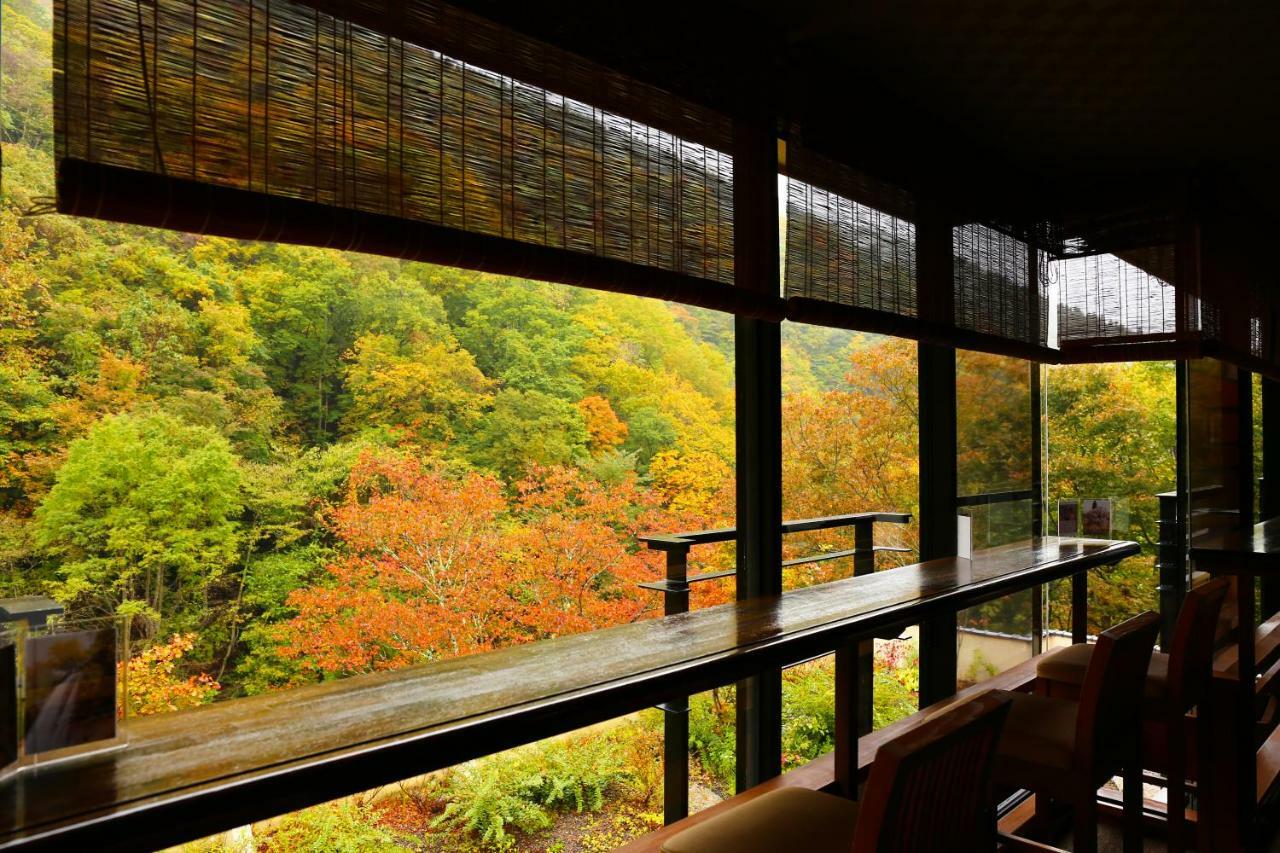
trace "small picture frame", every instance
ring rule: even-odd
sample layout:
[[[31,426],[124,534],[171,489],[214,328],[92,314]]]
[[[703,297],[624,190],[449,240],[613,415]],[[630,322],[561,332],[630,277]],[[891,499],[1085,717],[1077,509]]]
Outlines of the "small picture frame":
[[[1079,500],[1058,500],[1057,532],[1059,536],[1072,537],[1079,535]]]
[[[122,739],[117,692],[120,675],[121,626],[115,620],[100,619],[77,622],[57,620],[45,628],[29,631],[23,644],[21,726],[24,763],[31,764],[79,754],[120,743]]]
[[[1104,538],[1110,538],[1112,530],[1112,501],[1108,499],[1087,499],[1083,501],[1082,524],[1082,534],[1087,537]]]

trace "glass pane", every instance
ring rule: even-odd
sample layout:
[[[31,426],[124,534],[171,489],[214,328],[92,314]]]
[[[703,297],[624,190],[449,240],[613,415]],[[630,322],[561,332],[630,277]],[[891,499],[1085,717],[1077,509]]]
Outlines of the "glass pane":
[[[957,351],[957,464],[958,492],[961,496],[1031,489],[1032,411],[1030,393],[1030,364],[1024,360],[968,351]]]
[[[881,552],[875,561],[879,570],[913,561],[918,542],[918,453],[916,345],[911,341],[786,322],[782,324],[783,386],[783,519],[806,519],[875,511],[911,513],[911,524],[876,523],[873,533],[876,545],[908,549],[904,552]],[[844,527],[784,536],[784,558],[791,561],[844,553],[835,559],[796,563],[784,569],[784,588],[793,589],[853,575],[854,528]]]
[[[807,519],[876,511],[911,513],[910,524],[876,523],[872,529],[875,546],[902,549],[879,552],[873,559],[876,570],[884,570],[915,561],[918,547],[918,451],[916,345],[913,341],[786,322],[782,324],[783,425],[783,502],[785,519]],[[831,750],[834,742],[834,656],[828,656],[785,670],[783,686],[783,764],[788,770]],[[784,537],[784,589],[794,589],[853,576],[855,536],[852,526],[792,534]],[[876,728],[915,711],[918,687],[917,645],[912,631],[901,641],[875,641],[872,716]]]
[[[974,552],[1028,540],[1032,534],[1035,502],[1028,494],[1032,486],[1033,407],[1031,393],[1031,365],[1023,360],[960,350],[957,354],[957,471],[960,512],[971,517]],[[957,676],[960,687],[983,681],[1031,657],[1032,592],[1028,589],[962,612],[958,616]]]
[[[59,216],[23,217],[54,194],[49,2],[4,3],[3,182],[0,188],[0,326],[0,445],[0,597],[52,592],[72,618],[120,611],[134,616],[124,701],[139,718],[609,626],[662,614],[662,594],[637,585],[662,577],[666,559],[638,537],[733,525],[734,510],[733,317],[669,303],[316,248],[217,239]],[[272,849],[418,849],[448,806],[440,849],[504,845],[502,820],[528,838],[549,833],[603,850],[651,828],[661,805],[661,714],[648,712],[557,740],[475,762],[400,793],[369,794],[265,828]],[[691,574],[734,568],[731,541],[689,554]],[[731,579],[695,585],[694,608],[733,598]],[[249,849],[245,828],[227,849]],[[703,778],[719,773],[708,751]]]
[[[1265,519],[1263,515],[1263,496],[1265,485],[1263,478],[1263,430],[1262,379],[1260,374],[1254,373],[1252,377],[1252,408],[1253,474],[1256,485],[1254,489],[1254,519],[1260,521]],[[1280,489],[1280,483],[1275,487]]]
[[[609,850],[662,826],[662,712],[649,710],[443,770],[419,776],[230,831],[174,849],[190,853],[229,853],[246,850],[313,851],[378,851],[382,853],[410,853],[422,850],[442,851],[539,850]],[[719,800],[724,792],[709,791],[695,802],[701,807]]]
[[[1173,362],[1136,362],[1115,364],[1053,366],[1046,370],[1047,441],[1046,486],[1048,501],[1046,515],[1050,531],[1075,532],[1083,536],[1135,540],[1143,548],[1140,555],[1089,573],[1089,632],[1094,633],[1146,609],[1158,609],[1156,559],[1160,535],[1158,495],[1176,488],[1176,374]],[[1070,629],[1070,583],[1054,583],[1049,596],[1047,629],[1056,634]]]

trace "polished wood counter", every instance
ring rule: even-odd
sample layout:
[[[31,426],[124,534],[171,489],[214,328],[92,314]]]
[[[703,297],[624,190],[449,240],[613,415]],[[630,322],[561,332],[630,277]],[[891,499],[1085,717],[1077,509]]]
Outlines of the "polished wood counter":
[[[1192,541],[1191,555],[1200,567],[1222,574],[1259,574],[1269,571],[1280,569],[1280,518],[1274,518],[1255,525],[1250,530],[1228,530],[1195,537]]]
[[[668,699],[730,682],[762,669],[804,659],[943,611],[955,611],[1137,554],[1136,543],[1050,537],[978,553],[973,560],[936,560],[743,602],[394,671],[346,679],[129,722],[127,746],[30,769],[0,784],[0,849],[153,849],[353,793],[625,714]]]

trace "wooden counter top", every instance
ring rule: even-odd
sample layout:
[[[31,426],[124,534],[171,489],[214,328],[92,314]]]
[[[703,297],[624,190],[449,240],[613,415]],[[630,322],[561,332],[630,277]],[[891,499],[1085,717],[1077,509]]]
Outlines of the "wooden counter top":
[[[781,596],[738,603],[388,672],[355,677],[129,722],[127,746],[28,770],[0,784],[0,849],[153,849],[371,788],[652,706],[665,699],[727,683],[767,667],[804,659],[897,625],[912,624],[940,610],[957,610],[1138,554],[1136,543],[1050,537],[981,552],[973,560],[941,559],[788,592]]]

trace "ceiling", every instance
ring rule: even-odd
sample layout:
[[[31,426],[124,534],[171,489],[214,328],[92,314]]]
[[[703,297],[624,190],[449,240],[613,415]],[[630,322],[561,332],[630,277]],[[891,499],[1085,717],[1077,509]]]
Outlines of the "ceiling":
[[[1076,226],[1171,205],[1192,186],[1192,204],[1228,214],[1243,213],[1271,224],[1280,186],[1280,3],[1113,0],[1032,3],[1022,0],[851,3],[832,0],[647,0],[642,4],[573,0],[518,4],[467,0],[463,6],[734,116],[780,121],[813,149],[922,192],[969,205],[986,216],[1052,216]]]

